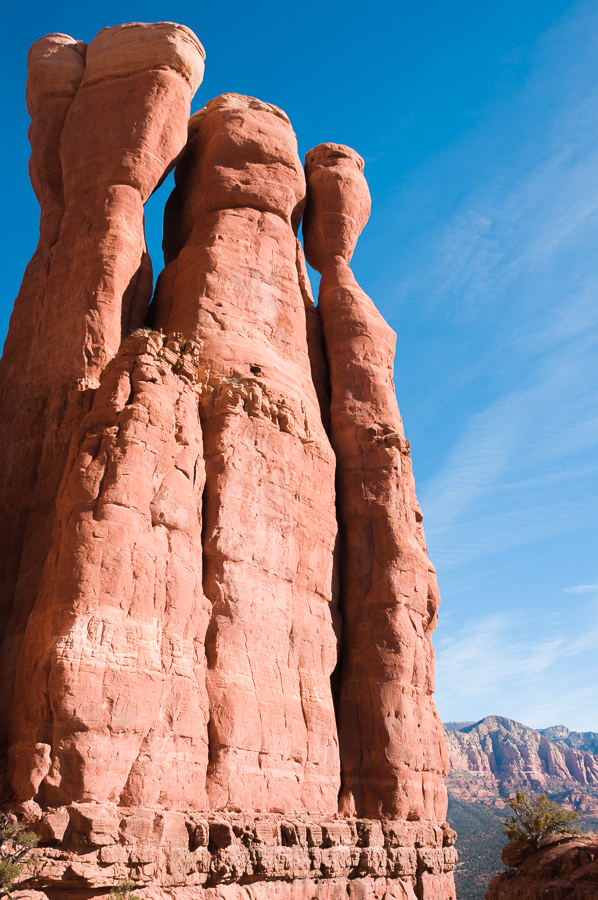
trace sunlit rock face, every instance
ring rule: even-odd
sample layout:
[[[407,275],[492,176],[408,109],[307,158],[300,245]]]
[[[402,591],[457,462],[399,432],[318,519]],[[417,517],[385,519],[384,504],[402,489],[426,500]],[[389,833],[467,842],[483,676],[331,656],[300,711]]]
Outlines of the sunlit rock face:
[[[355,280],[349,263],[371,206],[361,158],[348,147],[324,143],[309,153],[303,168],[290,122],[283,110],[250,97],[224,93],[189,119],[190,100],[201,81],[205,54],[194,34],[178,24],[132,24],[105,29],[87,46],[65,35],[46,35],[31,50],[27,98],[31,117],[31,176],[41,207],[40,241],[17,298],[2,362],[0,512],[3,518],[1,637],[2,801],[36,828],[43,844],[31,896],[104,894],[128,877],[147,898],[294,898],[453,898],[454,832],[445,824],[447,751],[433,701],[433,632],[439,600],[434,570],[428,561],[410,461],[392,381],[395,336]],[[143,229],[143,204],[175,162],[175,188],[165,208],[165,263],[154,293]],[[322,273],[318,305],[313,298],[298,229],[302,219],[306,260]]]

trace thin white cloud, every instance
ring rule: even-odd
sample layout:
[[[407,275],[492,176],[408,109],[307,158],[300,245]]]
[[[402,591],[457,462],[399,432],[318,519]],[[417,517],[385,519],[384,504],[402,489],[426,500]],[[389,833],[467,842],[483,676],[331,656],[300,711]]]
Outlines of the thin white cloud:
[[[575,530],[598,526],[598,327],[598,259],[594,249],[598,242],[598,75],[594,40],[598,29],[598,9],[584,4],[542,39],[528,85],[507,104],[500,105],[482,129],[469,135],[432,165],[447,172],[470,169],[471,158],[487,155],[492,167],[477,166],[474,179],[444,224],[428,234],[420,254],[413,248],[414,269],[403,276],[403,292],[418,295],[432,313],[458,323],[478,339],[469,358],[460,359],[461,381],[494,380],[499,390],[490,398],[470,392],[471,412],[434,476],[418,486],[429,546],[437,566],[458,566],[494,552],[502,552]],[[491,145],[511,130],[502,158]],[[433,179],[422,174],[420,188]]]
[[[595,707],[595,688],[598,677],[598,608],[589,606],[580,610],[585,622],[583,635],[578,634],[576,621],[566,616],[552,616],[543,621],[535,619],[525,609],[479,617],[436,643],[436,703],[444,721],[476,720],[488,715],[503,715],[534,727],[544,727],[561,722],[573,730],[597,730]]]
[[[563,592],[567,593],[578,594],[593,593],[598,592],[598,584],[591,584],[587,585],[580,585],[569,587],[564,588]]]
[[[536,728],[562,723],[573,729],[598,731],[598,611],[594,571],[563,575],[567,589],[526,573],[529,602],[522,606],[522,590],[507,573],[513,559],[515,572],[524,555],[515,551],[535,544],[533,565],[555,572],[562,553],[563,573],[568,570],[564,536],[578,532],[588,548],[598,529],[598,208],[598,56],[598,6],[580,3],[543,41],[531,63],[529,84],[490,114],[486,122],[428,164],[401,197],[405,226],[400,236],[409,253],[394,253],[404,267],[395,274],[404,306],[417,303],[423,330],[449,332],[462,353],[451,358],[455,371],[430,360],[436,383],[420,401],[432,423],[424,437],[449,434],[443,454],[435,452],[427,481],[417,484],[430,554],[438,570],[441,589],[448,580],[453,585],[443,598],[454,614],[441,620],[436,642],[436,701],[443,720],[476,720],[491,714],[505,715]],[[422,205],[432,226],[424,237],[411,223]],[[487,579],[493,567],[494,581],[520,590],[513,612],[514,599]],[[491,605],[499,611],[479,617],[478,610]],[[466,610],[475,609],[476,616],[463,625]],[[479,589],[479,604],[472,597],[472,583]],[[486,581],[479,562],[485,558]]]

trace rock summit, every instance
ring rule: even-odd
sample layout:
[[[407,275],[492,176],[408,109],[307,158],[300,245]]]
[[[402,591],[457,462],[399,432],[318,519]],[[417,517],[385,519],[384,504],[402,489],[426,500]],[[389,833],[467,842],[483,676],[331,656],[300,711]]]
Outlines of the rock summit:
[[[433,703],[433,633],[439,600],[434,569],[428,560],[410,458],[392,380],[395,336],[356,281],[349,263],[371,207],[362,158],[348,147],[325,142],[301,160],[287,114],[269,103],[231,93],[215,98],[189,119],[191,100],[202,79],[205,53],[194,33],[180,25],[134,23],[103,29],[88,46],[63,34],[46,35],[30,48],[27,98],[31,122],[31,180],[41,207],[40,238],[15,304],[0,369],[0,647],[0,800],[40,835],[41,857],[21,886],[30,898],[102,896],[129,878],[147,900],[392,898],[434,900],[454,899],[455,835],[445,822],[448,760],[443,730]],[[152,298],[152,267],[144,237],[143,204],[175,165],[175,188],[165,208],[164,266]],[[318,302],[314,303],[305,259],[322,274]]]

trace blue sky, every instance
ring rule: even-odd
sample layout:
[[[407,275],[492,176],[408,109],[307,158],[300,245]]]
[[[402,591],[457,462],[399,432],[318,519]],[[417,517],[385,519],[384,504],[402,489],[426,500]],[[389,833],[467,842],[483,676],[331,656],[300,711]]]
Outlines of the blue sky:
[[[250,94],[285,108],[294,124],[301,153],[326,139],[352,145],[364,156],[373,199],[373,213],[356,252],[353,266],[361,283],[397,332],[396,387],[412,452],[430,555],[438,570],[443,603],[437,637],[437,705],[444,720],[475,720],[490,714],[509,716],[537,728],[561,723],[578,730],[598,730],[598,208],[598,4],[542,0],[364,3],[282,5],[274,3],[107,2],[94,5],[68,2],[10,8],[6,17],[4,118],[11,125],[3,139],[5,288],[0,307],[0,337],[4,336],[12,302],[36,239],[37,206],[27,178],[27,116],[23,97],[27,47],[44,32],[63,31],[88,42],[102,26],[127,21],[178,20],[194,29],[207,50],[206,76],[193,104],[195,109],[224,90]],[[160,268],[161,217],[168,182],[148,203],[148,232],[155,270]]]

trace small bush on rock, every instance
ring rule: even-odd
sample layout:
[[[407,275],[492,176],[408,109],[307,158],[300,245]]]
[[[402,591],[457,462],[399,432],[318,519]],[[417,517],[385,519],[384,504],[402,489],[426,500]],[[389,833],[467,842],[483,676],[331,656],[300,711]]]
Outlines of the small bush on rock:
[[[24,868],[37,861],[37,855],[33,852],[39,840],[36,834],[26,830],[26,826],[18,822],[14,816],[9,813],[1,812],[0,817],[0,897],[9,897],[15,880]]]
[[[110,890],[110,897],[115,898],[115,900],[140,900],[139,896],[132,893],[135,888],[135,883],[129,880],[125,880]]]
[[[544,793],[536,797],[526,795],[518,789],[515,797],[509,797],[505,802],[514,813],[502,822],[504,822],[503,834],[512,842],[530,842],[537,851],[543,839],[553,834],[576,834],[579,829],[579,814],[575,811],[564,810],[556,801],[549,801]]]

